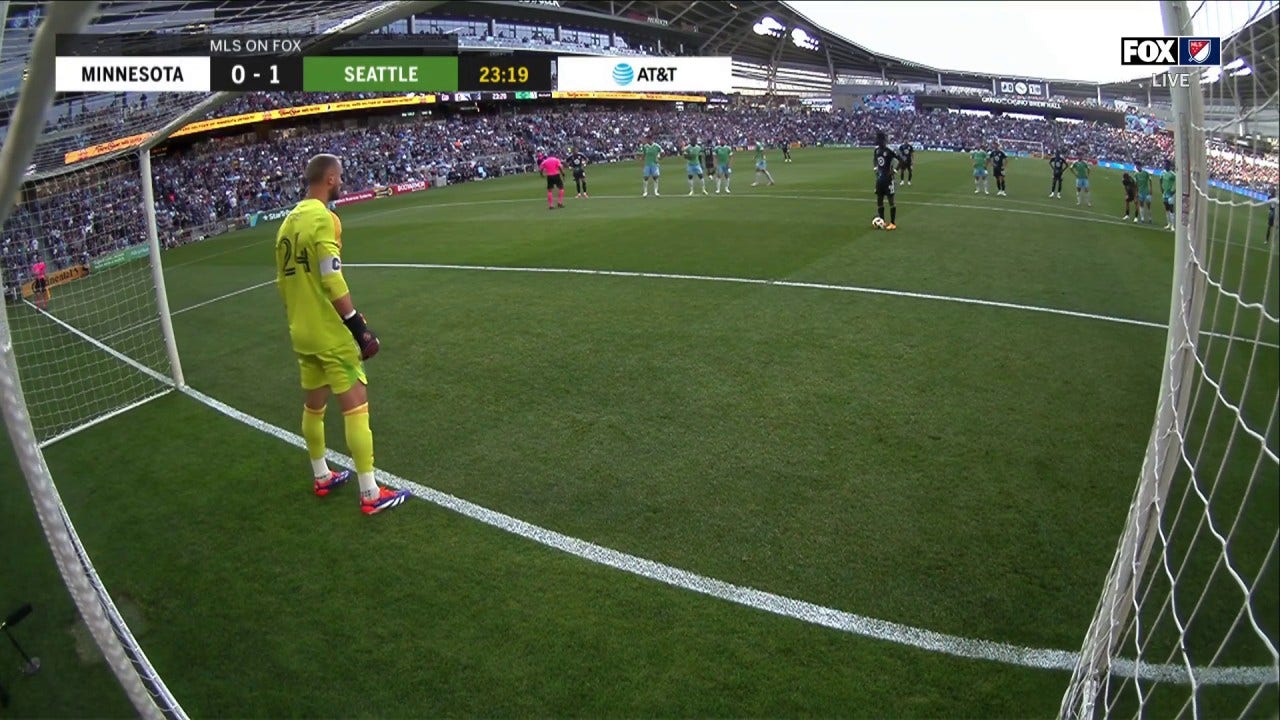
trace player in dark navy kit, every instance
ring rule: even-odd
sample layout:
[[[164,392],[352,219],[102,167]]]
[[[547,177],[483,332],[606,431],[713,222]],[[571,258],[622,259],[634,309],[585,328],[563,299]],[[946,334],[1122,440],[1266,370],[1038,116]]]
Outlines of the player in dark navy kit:
[[[876,145],[873,155],[873,166],[876,177],[875,189],[877,206],[877,215],[881,220],[885,220],[884,204],[887,197],[890,209],[890,217],[884,226],[884,230],[896,230],[896,206],[894,196],[894,163],[900,161],[899,156],[892,149],[888,147],[886,135],[883,131],[876,131]]]
[[[783,156],[784,163],[790,163],[792,160],[790,149],[790,143],[786,141],[779,141]]]
[[[994,142],[989,156],[992,166],[992,176],[995,178],[997,187],[997,196],[1006,196],[1005,171],[1005,166],[1008,156],[1001,148],[999,142]]]
[[[710,142],[703,150],[703,167],[707,175],[715,177],[715,144]]]
[[[573,178],[576,186],[576,198],[589,198],[587,191],[587,184],[585,174],[585,168],[589,161],[586,156],[579,151],[575,151],[571,149],[568,157],[566,161],[572,171]]]
[[[1049,161],[1050,167],[1053,175],[1051,185],[1050,198],[1056,198],[1060,199],[1063,181],[1063,176],[1068,164],[1060,150],[1055,150],[1053,155]]]
[[[1276,223],[1277,207],[1277,193],[1274,188],[1270,194],[1268,202],[1268,215],[1266,237],[1267,244],[1270,245]]]
[[[906,185],[911,185],[912,178],[913,158],[914,148],[909,142],[904,142],[898,148],[897,153],[899,158],[898,163],[899,181]]]
[[[1139,206],[1137,184],[1133,177],[1127,172],[1122,173],[1122,185],[1125,195],[1125,214],[1121,220],[1128,221],[1130,218],[1130,205],[1134,207],[1133,215],[1137,218],[1139,211]]]

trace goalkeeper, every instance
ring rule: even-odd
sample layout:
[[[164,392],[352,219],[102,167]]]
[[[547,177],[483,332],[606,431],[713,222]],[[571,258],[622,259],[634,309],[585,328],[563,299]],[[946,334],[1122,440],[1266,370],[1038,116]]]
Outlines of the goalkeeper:
[[[313,470],[315,495],[324,496],[349,480],[350,471],[335,472],[328,467],[325,457],[324,417],[330,393],[336,395],[342,410],[347,445],[354,460],[361,492],[360,509],[368,515],[400,505],[409,493],[378,486],[374,478],[373,438],[370,428],[366,386],[367,380],[361,362],[377,354],[380,342],[356,310],[341,270],[341,223],[326,205],[341,196],[341,160],[326,153],[310,158],[305,169],[307,195],[282,222],[275,244],[277,285],[286,308],[292,345],[298,359],[302,387],[306,393],[302,427]]]

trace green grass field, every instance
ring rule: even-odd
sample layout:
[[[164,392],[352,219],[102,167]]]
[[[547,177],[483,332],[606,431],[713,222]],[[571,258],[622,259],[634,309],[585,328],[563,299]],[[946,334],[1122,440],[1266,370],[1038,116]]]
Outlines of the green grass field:
[[[1097,172],[1092,209],[1047,197],[1048,171],[1038,160],[1011,163],[1008,197],[974,196],[964,157],[922,152],[913,186],[899,189],[899,230],[876,232],[867,152],[813,150],[772,166],[778,185],[753,188],[745,161],[730,196],[688,197],[680,161],[666,161],[663,197],[642,199],[636,163],[590,169],[591,197],[550,213],[537,176],[490,181],[351,206],[342,211],[348,284],[384,347],[368,367],[378,466],[385,471],[552,531],[729,583],[960,638],[1078,652],[1133,493],[1156,406],[1169,315],[1173,233],[1122,223],[1119,173]],[[176,392],[48,446],[45,457],[88,551],[153,663],[191,716],[813,716],[1046,717],[1055,714],[1070,673],[955,657],[772,614],[602,566],[421,501],[372,519],[358,513],[354,486],[325,499],[312,497],[305,452]],[[186,379],[192,387],[260,421],[297,433],[302,401],[272,266],[274,223],[166,253],[168,291]],[[38,610],[20,629],[46,663],[37,677],[17,679],[0,652],[0,682],[11,688],[15,716],[125,716],[131,711],[99,657],[78,648],[74,617],[8,450],[0,456],[0,541],[0,610],[30,599]],[[37,421],[59,430],[155,391],[161,385],[25,308],[10,308],[25,387]],[[121,352],[168,372],[149,306],[114,306],[148,292],[146,267],[129,266],[56,290],[54,315]],[[1209,302],[1205,329],[1259,337],[1261,344],[1213,340],[1206,360],[1253,427],[1270,427],[1277,389],[1277,328],[1237,302]],[[1276,253],[1264,244],[1261,214],[1237,211],[1204,260],[1228,290],[1276,315]],[[1255,483],[1234,553],[1262,581],[1252,603],[1273,644],[1280,614],[1273,543],[1278,483]],[[1217,501],[1233,515],[1253,468],[1239,437]],[[1193,631],[1220,638],[1242,603],[1228,586]],[[1216,469],[1234,426],[1215,415],[1196,428]],[[1235,713],[1254,688],[1208,688],[1201,713]],[[1228,647],[1226,665],[1272,663],[1248,637]],[[627,275],[495,270],[491,268],[620,270]],[[330,407],[330,445],[343,452],[341,416]],[[1186,689],[1155,692],[1156,707],[1178,707]],[[1274,712],[1277,692],[1270,685],[1255,712]]]

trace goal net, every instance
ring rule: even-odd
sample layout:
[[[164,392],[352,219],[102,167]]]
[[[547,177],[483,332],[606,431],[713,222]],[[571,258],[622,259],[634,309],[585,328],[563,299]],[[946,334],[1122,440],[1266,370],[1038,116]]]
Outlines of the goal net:
[[[1000,147],[1006,151],[1009,155],[1027,157],[1043,157],[1045,154],[1044,142],[1039,141],[999,138]]]
[[[1192,70],[1191,88],[1172,89],[1176,186],[1170,196],[1175,215],[1174,260],[1169,333],[1154,423],[1136,488],[1096,611],[1060,710],[1064,718],[1149,717],[1212,718],[1274,716],[1280,670],[1277,639],[1280,608],[1278,491],[1280,487],[1277,419],[1280,328],[1276,239],[1267,217],[1274,218],[1277,171],[1277,2],[1197,3],[1161,2],[1165,35],[1221,37],[1221,66]]]
[[[157,34],[197,32],[309,35],[302,48],[319,52],[342,43],[344,35],[365,33],[440,3],[436,2],[329,2],[325,0],[298,0],[288,3],[249,0],[242,3],[0,3],[4,27],[0,60],[0,230],[0,410],[57,567],[89,631],[139,714],[145,717],[186,717],[121,619],[62,502],[43,457],[44,447],[184,385],[165,289],[161,252],[177,235],[169,221],[172,198],[154,198],[151,148],[191,121],[211,117],[236,94],[57,94],[54,87],[55,35],[82,32],[127,35],[142,51]]]

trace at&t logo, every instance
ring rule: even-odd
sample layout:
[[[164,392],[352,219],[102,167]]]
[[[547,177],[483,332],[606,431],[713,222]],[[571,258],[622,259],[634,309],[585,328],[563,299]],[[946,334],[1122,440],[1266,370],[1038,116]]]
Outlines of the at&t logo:
[[[676,81],[677,67],[644,67],[637,69],[626,63],[619,63],[613,67],[612,73],[614,82],[620,86],[627,86],[634,81],[663,83]]]

